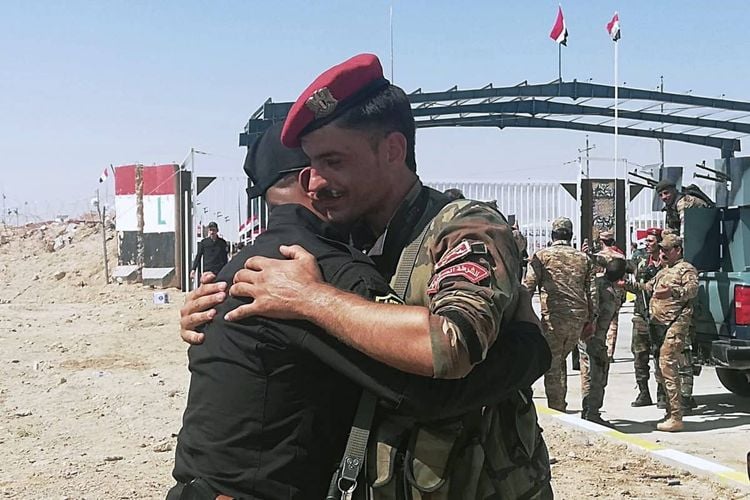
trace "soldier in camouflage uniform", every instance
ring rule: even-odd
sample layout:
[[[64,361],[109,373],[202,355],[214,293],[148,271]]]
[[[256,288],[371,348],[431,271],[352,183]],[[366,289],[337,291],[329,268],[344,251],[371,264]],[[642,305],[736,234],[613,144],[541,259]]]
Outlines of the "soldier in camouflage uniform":
[[[631,348],[634,358],[634,367],[635,377],[639,392],[636,398],[630,405],[634,407],[648,406],[653,404],[649,389],[648,381],[650,377],[649,358],[652,350],[649,333],[649,297],[646,291],[637,287],[627,284],[626,289],[635,294],[634,314],[632,320],[633,327],[631,343]],[[642,285],[652,280],[662,266],[660,257],[659,244],[662,232],[661,228],[648,228],[646,239],[646,254],[641,258],[633,259],[632,265],[635,269],[634,273],[636,282]],[[661,385],[658,385],[657,398],[666,404],[666,399]]]
[[[667,411],[666,420],[657,425],[657,429],[670,432],[683,430],[683,406],[679,368],[685,365],[684,353],[693,313],[693,301],[697,295],[698,287],[697,271],[694,266],[682,260],[682,240],[673,233],[664,236],[660,244],[662,261],[667,265],[659,271],[655,277],[641,288],[652,294],[650,309],[652,338],[662,342],[659,351],[659,372],[657,372],[657,381],[664,386],[667,397]]]
[[[512,234],[517,246],[521,259],[519,271],[519,282],[522,282],[525,274],[528,260],[528,242],[526,236],[521,232],[517,220],[512,227]]]
[[[615,287],[622,278],[625,272],[625,261],[621,259],[612,259],[606,266],[604,275],[595,279],[597,298],[596,303],[598,307],[596,318],[591,328],[585,329],[578,344],[580,356],[580,366],[582,401],[582,409],[581,418],[606,426],[612,425],[602,418],[600,411],[603,404],[604,394],[608,379],[609,361],[607,354],[606,337],[609,326],[619,306],[619,297]]]
[[[545,375],[544,382],[548,406],[559,411],[566,411],[567,375],[566,357],[576,346],[585,325],[593,321],[596,308],[596,290],[592,263],[586,254],[573,248],[570,244],[572,236],[572,221],[563,217],[555,220],[552,225],[552,245],[539,251],[531,258],[524,285],[532,294],[538,287],[540,290],[543,331],[548,342],[552,353],[552,361],[550,369]]]
[[[665,234],[670,233],[685,237],[684,231],[685,211],[690,208],[706,208],[710,205],[704,200],[691,194],[679,193],[676,188],[676,184],[672,181],[666,179],[661,181],[655,186],[655,190],[665,205],[664,207],[666,224]],[[682,385],[683,398],[688,410],[697,406],[692,394],[693,384],[693,367],[692,344],[694,326],[691,326],[691,332],[686,343],[685,364],[680,367],[680,373],[683,381]]]
[[[656,184],[654,189],[664,203],[665,219],[668,232],[684,237],[684,222],[685,210],[689,208],[705,208],[709,206],[705,201],[695,196],[688,194],[678,193],[675,182],[665,179]]]
[[[615,245],[614,234],[610,231],[602,231],[599,236],[599,240],[601,248],[597,254],[598,260],[601,265],[597,273],[598,276],[603,275],[606,264],[613,259],[625,259],[625,254]],[[623,287],[616,283],[614,286],[619,302],[619,304],[612,319],[606,335],[607,354],[609,361],[613,363],[619,325],[619,311],[621,306],[625,299],[625,292]]]
[[[281,141],[290,148],[300,144],[311,159],[311,167],[301,174],[300,181],[329,221],[342,224],[361,223],[352,234],[355,245],[367,251],[381,273],[395,286],[406,281],[405,305],[368,303],[322,283],[314,260],[300,247],[281,250],[291,260],[251,259],[237,275],[231,293],[256,299],[251,303],[233,311],[232,319],[248,314],[308,320],[340,340],[382,362],[408,372],[436,378],[462,378],[483,360],[494,343],[503,343],[503,326],[521,309],[531,307],[516,278],[520,258],[506,219],[489,204],[465,200],[451,202],[442,194],[423,186],[417,177],[414,150],[415,125],[406,93],[383,78],[378,58],[364,53],[328,70],[307,88],[289,111]],[[423,498],[452,500],[502,498],[551,498],[549,457],[538,425],[529,387],[495,403],[434,423],[427,414],[418,422],[390,412],[378,411],[370,439],[367,477],[373,499]],[[404,275],[395,272],[408,251],[417,251],[415,266]],[[350,487],[356,497],[365,488]]]

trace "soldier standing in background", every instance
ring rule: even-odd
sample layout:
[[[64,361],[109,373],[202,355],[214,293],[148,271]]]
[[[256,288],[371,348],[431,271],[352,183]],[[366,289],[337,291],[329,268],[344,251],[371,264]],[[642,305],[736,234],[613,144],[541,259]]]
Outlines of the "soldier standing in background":
[[[516,220],[512,226],[512,235],[518,249],[521,260],[519,271],[519,282],[523,282],[525,272],[528,261],[528,242],[526,237],[519,229],[518,221]]]
[[[596,292],[592,262],[586,254],[573,248],[570,243],[573,229],[571,220],[563,217],[555,220],[552,225],[552,245],[539,251],[531,258],[524,285],[532,294],[539,286],[541,299],[543,332],[549,344],[552,355],[551,367],[544,377],[545,390],[549,408],[566,411],[567,373],[566,358],[576,345],[585,326],[594,322],[596,307]]]
[[[691,208],[705,208],[709,206],[707,202],[700,198],[689,194],[678,193],[675,182],[665,179],[656,184],[654,189],[664,204],[665,218],[666,225],[668,230],[673,233],[684,237],[684,214],[686,209]]]
[[[610,426],[612,425],[602,418],[600,411],[603,404],[604,394],[608,379],[609,363],[607,354],[606,337],[611,321],[619,306],[619,297],[615,287],[625,274],[625,261],[621,259],[613,259],[606,264],[605,275],[595,278],[598,312],[593,328],[589,328],[584,331],[578,344],[578,350],[580,354],[580,365],[582,404],[581,418],[601,425]]]
[[[208,236],[198,243],[198,247],[191,270],[190,277],[193,280],[196,271],[202,262],[203,266],[203,272],[211,272],[217,275],[228,261],[229,243],[218,235],[218,227],[217,223],[212,221],[208,225]]]
[[[631,284],[626,286],[627,290],[635,294],[634,312],[632,322],[633,326],[631,348],[634,358],[634,371],[639,392],[636,398],[630,405],[634,407],[650,406],[653,402],[649,390],[648,382],[650,375],[649,361],[651,350],[651,345],[649,333],[649,296],[646,291]],[[648,228],[646,239],[646,253],[640,258],[634,258],[632,264],[635,269],[635,280],[639,285],[643,285],[655,277],[662,265],[659,248],[662,232],[661,228]],[[661,383],[657,387],[657,400],[666,404],[666,398]]]
[[[653,280],[642,287],[653,295],[650,304],[651,326],[654,352],[659,347],[657,381],[664,386],[667,397],[666,420],[657,425],[658,430],[673,432],[682,430],[684,426],[682,421],[683,405],[679,372],[680,367],[686,365],[684,353],[693,313],[693,300],[697,296],[698,286],[697,270],[690,264],[682,260],[682,240],[673,233],[664,236],[660,244],[662,261],[667,265],[659,271]]]
[[[625,299],[625,292],[623,287],[619,285],[615,285],[615,290],[617,293],[619,304],[612,319],[606,336],[607,354],[610,363],[614,362],[614,355],[618,333],[619,311],[621,306]],[[601,273],[603,273],[603,269],[610,260],[615,259],[625,259],[625,254],[615,245],[614,234],[610,231],[602,231],[599,236],[599,241],[602,249],[596,255],[604,260],[601,263],[602,269]]]

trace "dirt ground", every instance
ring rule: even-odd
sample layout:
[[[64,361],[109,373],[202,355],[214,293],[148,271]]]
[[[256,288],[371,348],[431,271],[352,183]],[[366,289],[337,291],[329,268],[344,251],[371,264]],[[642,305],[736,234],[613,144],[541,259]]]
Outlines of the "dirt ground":
[[[185,349],[177,335],[177,317],[183,294],[170,289],[170,305],[153,305],[153,290],[137,285],[104,284],[101,260],[102,241],[95,227],[84,225],[48,224],[44,230],[36,228],[4,233],[0,231],[0,494],[5,498],[131,499],[138,498],[162,498],[172,482],[170,475],[177,432],[180,427],[188,380]],[[668,467],[618,445],[545,421],[545,435],[554,463],[552,467],[556,498],[642,498],[713,499],[748,498],[744,493]],[[109,241],[110,262],[114,261],[115,239]],[[669,487],[668,479],[680,482]]]

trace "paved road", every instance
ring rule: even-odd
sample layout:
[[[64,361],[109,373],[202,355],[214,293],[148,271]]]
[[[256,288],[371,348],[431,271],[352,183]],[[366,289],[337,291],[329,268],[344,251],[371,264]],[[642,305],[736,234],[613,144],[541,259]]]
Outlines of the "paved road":
[[[721,463],[738,471],[746,471],[746,455],[750,449],[750,398],[742,398],[727,391],[720,383],[713,368],[704,367],[701,375],[695,378],[694,395],[699,406],[690,415],[685,417],[685,431],[678,433],[666,433],[655,430],[656,423],[662,419],[664,412],[655,406],[636,408],[629,406],[637,393],[633,368],[633,357],[630,351],[632,307],[626,303],[621,312],[619,322],[619,336],[616,348],[615,362],[610,368],[609,384],[606,391],[602,416],[613,424],[618,431],[635,436],[694,455]],[[568,414],[580,413],[581,408],[580,383],[579,372],[570,370],[570,358],[568,364]],[[543,384],[541,380],[534,385],[536,402],[546,404]],[[650,383],[652,396],[655,400],[656,387],[652,372]]]

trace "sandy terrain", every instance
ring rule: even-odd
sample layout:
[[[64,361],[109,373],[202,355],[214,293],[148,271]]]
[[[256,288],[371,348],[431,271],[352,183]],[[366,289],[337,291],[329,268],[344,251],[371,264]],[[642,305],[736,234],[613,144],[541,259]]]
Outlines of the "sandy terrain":
[[[90,499],[161,498],[172,482],[170,474],[174,446],[186,393],[188,375],[185,366],[185,346],[178,340],[176,320],[183,295],[171,289],[169,306],[157,306],[152,303],[152,290],[137,285],[104,285],[101,258],[101,240],[95,228],[83,224],[67,231],[65,245],[52,253],[46,250],[66,225],[51,225],[44,231],[37,230],[0,234],[0,458],[0,493],[6,498],[86,498]],[[623,447],[544,421],[545,433],[554,461],[553,472],[557,498],[747,498],[739,492],[659,464]],[[108,241],[112,262],[115,240]],[[680,480],[678,485],[667,486],[668,478]]]

